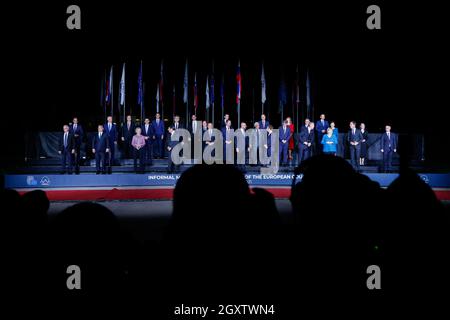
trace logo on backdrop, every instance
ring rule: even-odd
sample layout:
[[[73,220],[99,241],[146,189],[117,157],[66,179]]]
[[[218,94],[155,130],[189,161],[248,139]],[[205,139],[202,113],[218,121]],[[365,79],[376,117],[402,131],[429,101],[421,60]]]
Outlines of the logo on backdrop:
[[[420,179],[426,183],[427,184],[429,184],[429,179],[427,175],[420,175]]]
[[[50,184],[50,179],[46,176],[45,176],[41,178],[40,183],[41,186],[49,186]]]
[[[33,177],[35,176],[27,176],[27,181],[26,179],[27,185],[32,186],[38,185],[37,184],[37,180]]]

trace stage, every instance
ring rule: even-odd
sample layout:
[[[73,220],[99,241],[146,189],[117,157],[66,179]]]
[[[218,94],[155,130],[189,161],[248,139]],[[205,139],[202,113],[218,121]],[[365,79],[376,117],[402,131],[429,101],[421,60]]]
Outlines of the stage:
[[[98,175],[91,173],[83,173],[79,175],[57,174],[5,174],[4,179],[4,187],[15,189],[22,193],[32,190],[38,189],[46,191],[50,201],[77,200],[105,201],[110,200],[165,200],[172,199],[173,189],[180,175],[153,172],[144,174],[118,173],[107,175]],[[284,172],[271,175],[262,175],[256,170],[245,173],[245,177],[251,187],[261,187],[271,192],[277,199],[287,199],[290,194],[290,188],[295,174],[285,168]],[[420,178],[431,186],[440,200],[450,201],[450,173],[419,173]],[[363,173],[382,187],[386,187],[398,177],[398,173]],[[302,176],[298,175],[297,181],[301,181]]]

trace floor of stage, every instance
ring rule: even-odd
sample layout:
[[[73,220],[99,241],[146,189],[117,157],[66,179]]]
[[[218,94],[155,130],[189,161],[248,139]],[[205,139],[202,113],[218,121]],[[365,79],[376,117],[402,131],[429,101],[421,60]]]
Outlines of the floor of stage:
[[[110,209],[119,220],[123,228],[133,234],[135,240],[143,242],[152,241],[159,241],[167,224],[172,213],[172,201],[163,200],[161,201],[103,201],[99,203]],[[288,224],[292,222],[293,217],[291,207],[289,200],[284,199],[280,199],[275,201],[283,223]],[[61,211],[75,203],[71,201],[52,201],[50,205],[49,216],[50,220],[56,216]]]

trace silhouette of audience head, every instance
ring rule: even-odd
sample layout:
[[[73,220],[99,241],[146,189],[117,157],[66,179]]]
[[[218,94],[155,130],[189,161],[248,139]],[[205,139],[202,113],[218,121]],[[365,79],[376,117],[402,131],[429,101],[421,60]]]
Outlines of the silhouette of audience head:
[[[35,190],[25,193],[22,197],[22,205],[24,213],[32,224],[36,224],[43,225],[47,223],[47,213],[50,206],[50,203],[45,192],[41,190]]]
[[[123,256],[124,252],[123,247],[124,243],[118,220],[109,209],[99,204],[87,202],[82,202],[67,208],[56,216],[51,226],[52,230],[52,240],[56,270],[55,275],[67,278],[66,269],[69,265],[78,265],[83,272],[82,285],[87,292],[104,292],[111,293],[121,289],[124,275]],[[59,279],[58,284],[65,286],[65,282]]]

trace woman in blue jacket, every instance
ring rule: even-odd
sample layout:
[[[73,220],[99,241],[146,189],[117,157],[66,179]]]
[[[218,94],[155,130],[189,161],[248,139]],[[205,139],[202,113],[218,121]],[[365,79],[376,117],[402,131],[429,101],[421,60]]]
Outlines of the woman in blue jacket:
[[[336,135],[333,134],[334,131],[331,127],[327,129],[327,134],[323,136],[323,137],[321,142],[323,146],[323,153],[326,154],[336,155],[337,149],[337,145],[338,141]]]

